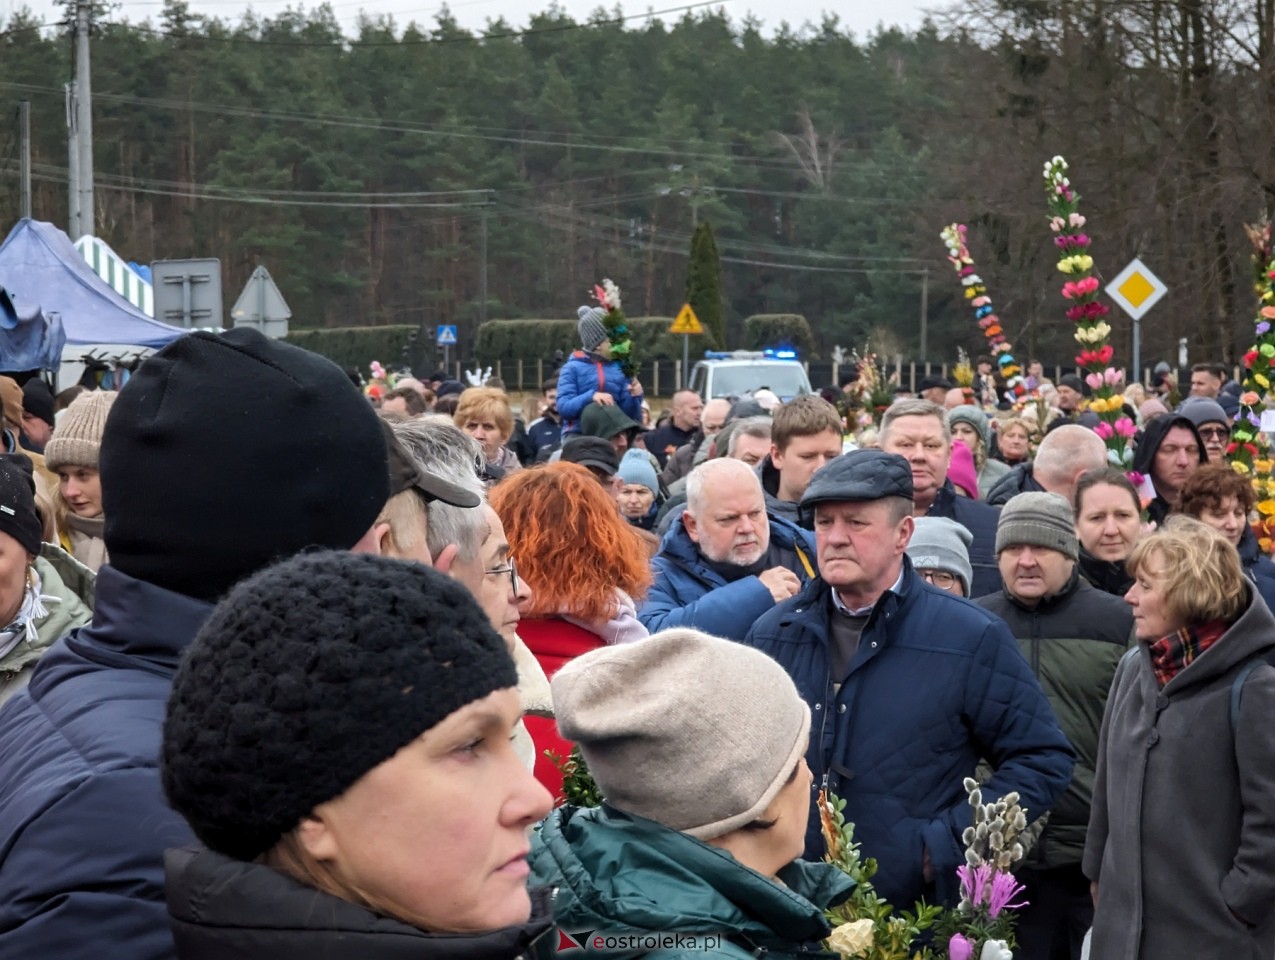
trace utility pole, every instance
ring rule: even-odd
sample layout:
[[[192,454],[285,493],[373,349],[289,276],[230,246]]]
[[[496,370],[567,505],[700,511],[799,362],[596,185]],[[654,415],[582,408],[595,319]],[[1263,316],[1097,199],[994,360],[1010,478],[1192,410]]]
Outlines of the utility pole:
[[[89,41],[91,8],[89,0],[76,0],[76,76],[77,130],[79,153],[79,208],[81,235],[95,235],[94,183],[93,162],[91,88]]]
[[[922,270],[922,283],[920,329],[920,351],[922,364],[928,361],[928,356],[928,267]]]
[[[22,218],[31,218],[32,209],[31,164],[30,123],[30,101],[23,100],[19,102],[20,167],[20,209]]]
[[[480,324],[487,322],[488,296],[488,213],[489,195],[484,195],[481,216],[481,246],[480,269],[480,299],[479,320]]]
[[[84,234],[81,228],[80,204],[79,149],[75,82],[65,84],[66,110],[68,137],[68,233],[73,240]]]

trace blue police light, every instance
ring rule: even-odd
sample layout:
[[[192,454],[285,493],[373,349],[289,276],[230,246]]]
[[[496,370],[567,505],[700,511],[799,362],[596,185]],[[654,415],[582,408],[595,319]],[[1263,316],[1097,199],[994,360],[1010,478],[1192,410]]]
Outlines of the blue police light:
[[[784,348],[766,348],[763,352],[768,358],[788,360],[796,359],[797,355],[795,350]]]

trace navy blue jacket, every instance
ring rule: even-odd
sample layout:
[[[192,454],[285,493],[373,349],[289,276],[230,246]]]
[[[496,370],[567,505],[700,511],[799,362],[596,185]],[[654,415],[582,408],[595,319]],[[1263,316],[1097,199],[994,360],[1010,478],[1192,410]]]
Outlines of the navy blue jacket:
[[[715,570],[707,564],[678,517],[663,538],[659,552],[651,561],[654,579],[646,600],[638,612],[638,617],[650,632],[675,627],[690,627],[724,638],[741,640],[758,617],[776,606],[770,591],[757,576],[748,576],[729,583]],[[785,520],[769,515],[771,547],[794,554],[789,567],[804,584],[813,577],[815,552],[812,534]]]
[[[164,801],[157,767],[165,706],[179,658],[213,608],[209,605],[131,578],[107,565],[98,573],[93,623],[56,642],[41,660],[28,685],[0,709],[0,956],[18,958],[166,960],[175,956],[164,896],[164,850],[194,842],[189,826]]]
[[[968,551],[973,573],[970,597],[975,598],[995,593],[1001,590],[1002,584],[995,549],[996,532],[1000,514],[1000,507],[992,507],[980,501],[958,495],[950,480],[946,480],[927,512],[927,516],[942,517],[954,520],[967,528],[974,535]]]
[[[562,425],[560,421],[543,416],[530,424],[526,431],[528,443],[531,449],[531,455],[528,463],[537,461],[542,450],[550,449],[559,445],[561,439]]]
[[[605,361],[581,350],[573,352],[559,372],[557,400],[557,408],[562,421],[562,437],[579,432],[579,420],[585,407],[592,402],[593,394],[600,391],[610,393],[621,410],[638,424],[642,422],[641,395],[634,396],[629,393],[629,378],[625,376],[618,360]]]
[[[972,822],[963,782],[985,758],[996,772],[983,788],[987,801],[1016,789],[1031,820],[1046,813],[1069,785],[1073,766],[1073,753],[1040,686],[1005,623],[974,604],[923,583],[905,556],[899,592],[887,591],[874,607],[845,678],[831,676],[829,618],[836,613],[828,584],[818,579],[796,596],[760,618],[743,642],[774,657],[789,673],[812,712],[812,735],[807,760],[815,776],[814,791],[823,785],[846,801],[845,813],[866,856],[876,858],[880,869],[872,880],[880,895],[894,905],[907,908],[924,895],[928,902],[954,903],[957,897],[956,867],[965,861],[961,833]],[[824,854],[818,815],[813,812],[807,835],[806,858],[817,859]],[[934,868],[935,887],[927,890],[921,866],[927,848]]]

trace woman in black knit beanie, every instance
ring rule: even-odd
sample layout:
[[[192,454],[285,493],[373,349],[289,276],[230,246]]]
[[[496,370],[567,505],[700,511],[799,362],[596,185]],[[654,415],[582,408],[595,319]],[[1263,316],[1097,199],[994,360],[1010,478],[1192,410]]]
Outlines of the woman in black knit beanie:
[[[503,641],[464,588],[423,565],[345,553],[312,551],[272,567],[242,582],[222,600],[182,661],[169,702],[162,754],[163,787],[172,806],[185,817],[204,846],[168,851],[167,900],[180,959],[228,957],[288,960],[478,957],[552,957],[558,944],[544,898],[527,892],[529,830],[550,808],[550,797],[519,762],[509,739],[521,713],[514,666]]]

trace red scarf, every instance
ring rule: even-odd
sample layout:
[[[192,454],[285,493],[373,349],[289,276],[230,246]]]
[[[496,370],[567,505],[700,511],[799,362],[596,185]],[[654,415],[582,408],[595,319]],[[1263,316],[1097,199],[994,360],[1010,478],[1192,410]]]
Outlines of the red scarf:
[[[1157,681],[1162,688],[1223,636],[1230,625],[1225,621],[1216,620],[1197,627],[1188,626],[1155,641],[1149,645],[1152,668]]]

